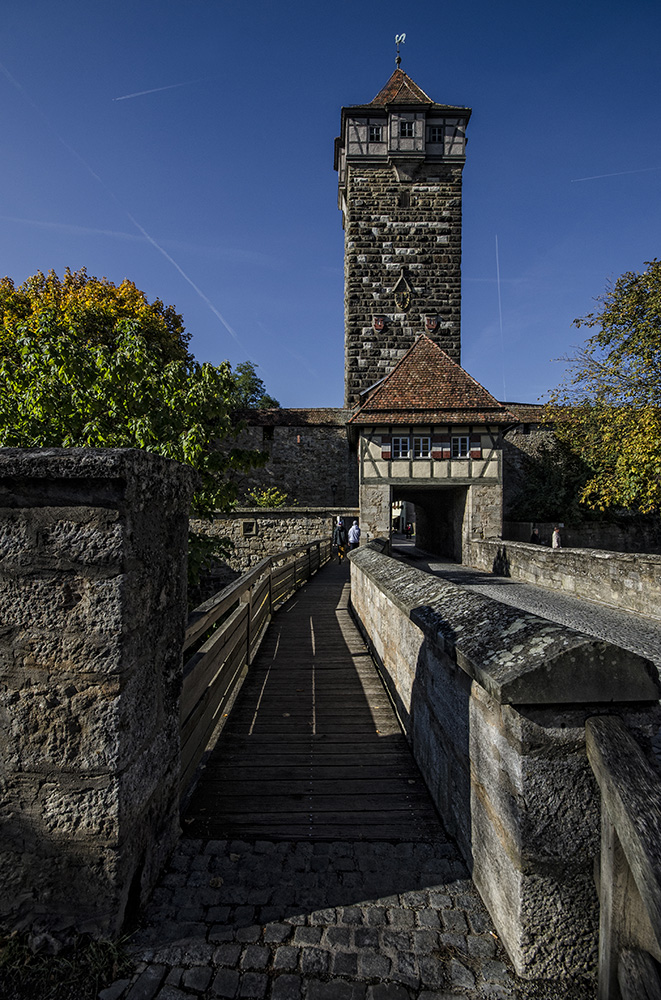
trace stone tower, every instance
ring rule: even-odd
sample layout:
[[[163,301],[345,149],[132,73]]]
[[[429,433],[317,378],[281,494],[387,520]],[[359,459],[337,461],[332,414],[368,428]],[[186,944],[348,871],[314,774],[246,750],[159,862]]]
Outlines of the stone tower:
[[[388,374],[421,333],[427,333],[455,362],[460,363],[461,259],[461,184],[465,153],[465,129],[471,109],[434,103],[399,67],[371,103],[342,108],[341,135],[335,142],[335,166],[339,174],[339,200],[345,232],[345,407],[358,406],[361,393]]]

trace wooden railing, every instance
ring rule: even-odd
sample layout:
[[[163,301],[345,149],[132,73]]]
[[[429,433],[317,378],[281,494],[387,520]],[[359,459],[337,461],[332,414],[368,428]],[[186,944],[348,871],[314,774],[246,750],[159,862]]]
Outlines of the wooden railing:
[[[180,702],[180,735],[181,749],[180,800],[185,796],[208,743],[226,708],[253,660],[274,611],[330,558],[331,539],[321,539],[312,543],[284,551],[261,561],[257,566],[195,609],[189,616],[183,649],[184,653],[196,647],[184,666],[183,685]]]
[[[661,977],[659,972],[661,957],[661,780],[618,717],[593,717],[586,722],[586,741],[588,757],[601,791],[601,853],[599,878],[600,920],[599,971],[599,1000],[649,1000],[661,998]]]

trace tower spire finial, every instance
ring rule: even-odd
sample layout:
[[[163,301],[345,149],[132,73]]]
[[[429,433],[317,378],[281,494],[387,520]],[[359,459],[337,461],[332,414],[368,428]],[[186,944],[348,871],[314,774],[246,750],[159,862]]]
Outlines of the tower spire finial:
[[[395,42],[397,47],[396,62],[396,67],[399,68],[401,63],[400,48],[400,44],[405,43],[406,37],[406,33],[403,33],[395,35]]]

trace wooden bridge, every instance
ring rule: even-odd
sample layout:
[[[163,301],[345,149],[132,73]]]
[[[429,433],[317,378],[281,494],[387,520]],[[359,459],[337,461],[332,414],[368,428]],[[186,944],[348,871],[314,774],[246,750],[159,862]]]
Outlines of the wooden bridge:
[[[250,837],[295,840],[413,840],[433,837],[438,829],[438,818],[373,662],[349,613],[348,564],[331,563],[319,577],[299,590],[280,612],[268,632],[218,740],[187,813],[187,834],[201,838]]]

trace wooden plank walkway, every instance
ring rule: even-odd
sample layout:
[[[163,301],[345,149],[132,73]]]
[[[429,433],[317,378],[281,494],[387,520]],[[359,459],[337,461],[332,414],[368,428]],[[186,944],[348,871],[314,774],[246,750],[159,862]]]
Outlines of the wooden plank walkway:
[[[191,800],[184,822],[186,836],[207,839],[237,838],[275,840],[430,840],[442,833],[438,817],[367,648],[349,613],[349,566],[330,563],[277,612]]]

